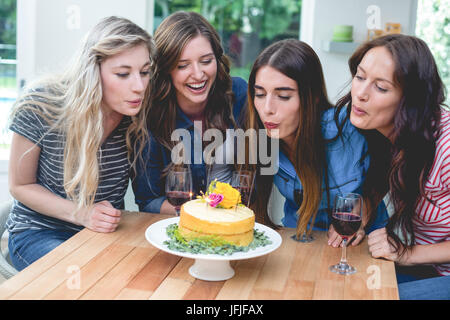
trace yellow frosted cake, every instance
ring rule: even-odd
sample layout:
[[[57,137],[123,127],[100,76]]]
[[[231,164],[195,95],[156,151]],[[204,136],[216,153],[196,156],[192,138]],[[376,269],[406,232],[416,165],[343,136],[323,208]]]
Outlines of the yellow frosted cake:
[[[255,223],[255,216],[253,211],[240,203],[240,195],[238,191],[226,184],[218,182],[216,188],[212,188],[208,194],[202,198],[189,201],[182,205],[180,212],[179,230],[181,235],[187,239],[198,238],[202,236],[210,236],[238,246],[248,246],[253,240],[253,231]]]
[[[182,236],[188,239],[195,238],[201,236],[213,236],[238,246],[247,246],[253,241],[253,230],[255,222],[255,217],[253,211],[247,207],[243,206],[239,206],[236,208],[227,209],[208,206],[204,201],[197,199],[186,202],[181,208],[180,215],[179,230]]]

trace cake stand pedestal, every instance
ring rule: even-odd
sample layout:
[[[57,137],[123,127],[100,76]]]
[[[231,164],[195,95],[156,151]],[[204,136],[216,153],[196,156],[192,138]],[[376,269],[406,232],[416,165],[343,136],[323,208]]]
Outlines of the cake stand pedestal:
[[[235,272],[231,266],[229,260],[221,260],[199,259],[195,259],[194,263],[189,269],[189,273],[194,277],[202,280],[211,281],[221,281],[229,279],[234,276]]]

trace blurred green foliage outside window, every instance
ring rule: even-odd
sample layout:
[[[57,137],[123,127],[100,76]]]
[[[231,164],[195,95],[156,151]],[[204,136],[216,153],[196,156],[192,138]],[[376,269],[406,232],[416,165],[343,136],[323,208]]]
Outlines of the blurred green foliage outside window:
[[[249,72],[254,61],[260,51],[275,41],[288,38],[299,38],[300,30],[301,0],[232,0],[155,0],[155,29],[165,17],[176,11],[193,11],[202,14],[217,30],[222,40],[222,44],[226,53],[231,59],[232,63],[231,74],[248,80]]]

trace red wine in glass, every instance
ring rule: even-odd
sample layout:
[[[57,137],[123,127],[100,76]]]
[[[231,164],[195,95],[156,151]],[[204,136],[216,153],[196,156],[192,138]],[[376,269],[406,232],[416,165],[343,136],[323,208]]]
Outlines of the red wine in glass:
[[[332,224],[336,232],[343,238],[347,239],[355,234],[361,225],[361,216],[356,215],[351,213],[343,212],[336,212],[332,214]]]
[[[356,272],[357,269],[347,263],[346,249],[348,238],[355,234],[361,226],[361,222],[363,203],[361,195],[354,193],[338,194],[335,199],[335,203],[331,219],[332,220],[332,224],[336,232],[342,236],[342,250],[341,259],[339,263],[330,267],[331,271],[339,274],[346,275],[352,274]]]
[[[180,212],[181,205],[190,200],[192,196],[192,176],[189,168],[174,167],[170,169],[166,178],[166,196],[170,204],[174,206],[177,216]]]
[[[182,204],[183,204],[191,199],[191,194],[190,192],[178,191],[170,191],[166,193],[166,195],[169,202],[169,203],[175,207],[176,211],[179,211]]]

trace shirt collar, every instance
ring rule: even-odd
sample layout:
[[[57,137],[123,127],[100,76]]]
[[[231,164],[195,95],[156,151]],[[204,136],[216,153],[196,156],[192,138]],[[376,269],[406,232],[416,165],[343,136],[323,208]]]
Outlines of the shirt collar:
[[[194,126],[194,124],[189,118],[181,109],[178,105],[176,108],[176,128],[181,128],[188,129]]]
[[[291,178],[296,179],[298,178],[294,167],[290,160],[288,158],[281,149],[279,152],[279,163],[278,161],[279,168],[289,175]]]

